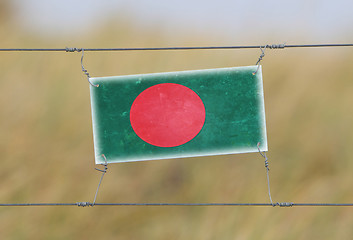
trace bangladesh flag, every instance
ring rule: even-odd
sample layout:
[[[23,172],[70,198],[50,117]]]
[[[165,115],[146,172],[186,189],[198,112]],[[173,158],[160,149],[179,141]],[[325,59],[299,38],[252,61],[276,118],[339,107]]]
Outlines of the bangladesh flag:
[[[109,77],[90,78],[92,84],[99,84],[99,87],[90,86],[95,155],[96,164],[105,163],[102,154],[106,156],[108,163],[201,156],[253,152],[258,151],[257,144],[261,143],[260,147],[261,151],[267,151],[267,145],[263,89],[261,69],[255,74],[257,66],[242,67],[149,74]]]

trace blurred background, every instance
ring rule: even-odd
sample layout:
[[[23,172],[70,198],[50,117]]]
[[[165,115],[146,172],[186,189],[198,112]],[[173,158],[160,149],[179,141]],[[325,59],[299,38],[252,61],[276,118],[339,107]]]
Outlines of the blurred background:
[[[57,48],[74,47],[83,48],[257,45],[284,43],[293,44],[353,43],[353,16],[351,12],[353,2],[348,0],[278,1],[200,1],[194,0],[165,1],[51,0],[0,0],[0,48]],[[0,203],[92,201],[101,174],[95,170],[89,94],[89,85],[80,68],[80,53],[50,52],[0,52],[0,160]],[[262,62],[269,152],[272,197],[275,202],[308,202],[353,203],[353,164],[351,153],[353,142],[353,47],[337,48],[268,50]],[[0,212],[0,239],[351,239],[353,232],[353,216],[351,208],[327,207],[296,207],[290,208],[250,207],[1,207]],[[111,164],[101,186],[96,202],[269,202],[264,161],[258,153],[210,157]],[[254,65],[261,53],[259,49],[249,50],[220,50],[141,52],[86,52],[84,63],[92,77]]]

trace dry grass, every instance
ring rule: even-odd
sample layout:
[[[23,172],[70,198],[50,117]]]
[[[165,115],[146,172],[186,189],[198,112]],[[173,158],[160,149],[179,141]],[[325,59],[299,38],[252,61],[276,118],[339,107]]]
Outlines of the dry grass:
[[[1,202],[65,202],[92,201],[100,174],[94,170],[93,146],[88,84],[80,70],[79,53],[0,53],[1,74],[0,85],[0,150],[2,163],[0,172],[1,186],[0,196]],[[347,49],[317,49],[269,51],[263,62],[263,73],[271,173],[272,193],[275,201],[312,202],[353,202],[351,147],[353,143],[352,107],[353,77],[353,50]],[[348,208],[290,208],[172,207],[98,207],[92,208],[58,207],[7,208],[3,206],[0,210],[0,239],[349,239],[353,233],[353,216]],[[256,154],[131,163],[112,164],[105,178],[98,197],[98,202],[268,202],[263,158]],[[191,51],[169,52],[86,53],[85,64],[92,76],[103,76],[251,65],[258,59],[259,51]],[[145,31],[142,35],[123,28],[112,31],[108,28],[95,33],[95,37],[76,39],[69,42],[55,41],[50,46],[165,46],[169,45],[160,33],[149,34]],[[48,46],[45,40],[14,31],[2,26],[1,32],[5,33],[2,47],[39,47]],[[201,38],[186,37],[181,39],[178,45],[191,45],[198,42],[209,43]]]

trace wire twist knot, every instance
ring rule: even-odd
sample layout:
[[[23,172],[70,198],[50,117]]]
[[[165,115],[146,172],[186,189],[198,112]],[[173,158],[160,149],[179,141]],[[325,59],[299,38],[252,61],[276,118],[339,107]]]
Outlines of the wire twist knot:
[[[278,206],[281,207],[291,207],[295,204],[292,202],[278,202],[271,205],[274,207]]]
[[[260,154],[265,160],[264,163],[265,161],[265,167],[268,171],[270,170],[269,167],[269,162],[265,152],[261,152],[260,147],[260,143],[258,143],[257,146],[258,150]]]
[[[269,171],[270,169],[269,168],[269,164],[268,159],[265,159],[265,169],[266,167]]]
[[[260,63],[265,55],[265,52],[266,48],[270,45],[265,45],[263,49],[260,45],[261,55],[260,54],[259,58],[255,65],[257,65],[257,68],[255,72],[253,72],[253,75],[256,75],[260,67]]]
[[[80,52],[84,50],[81,48],[74,48],[76,47],[72,48],[66,47],[65,50],[67,52]]]
[[[266,48],[273,49],[284,49],[285,47],[285,43],[281,44],[278,44],[266,45]]]
[[[265,51],[267,48],[272,49],[283,49],[285,48],[285,44],[274,44],[270,45],[260,46],[261,53],[258,60],[255,65],[257,65],[257,68],[255,72],[253,72],[253,76],[254,74],[255,76],[258,71],[260,67],[260,63],[263,59],[265,55]]]
[[[101,154],[104,156],[105,162],[106,163],[102,164],[104,167],[104,169],[101,169],[95,168],[95,170],[105,173],[107,172],[108,168],[108,164],[104,155],[105,154]]]
[[[92,203],[88,202],[78,202],[75,204],[79,207],[83,207],[94,206]]]

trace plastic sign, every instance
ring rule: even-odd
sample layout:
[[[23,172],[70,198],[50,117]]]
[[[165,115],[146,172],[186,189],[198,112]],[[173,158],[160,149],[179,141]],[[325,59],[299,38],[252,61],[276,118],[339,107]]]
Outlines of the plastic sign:
[[[261,69],[254,75],[257,66],[161,73],[108,77],[91,78],[90,81],[94,84],[99,84],[99,87],[90,86],[94,143],[96,164],[105,163],[102,154],[106,156],[108,163],[189,157],[254,152],[258,151],[257,144],[261,142],[260,151],[267,151],[267,143],[265,117],[263,89]]]

